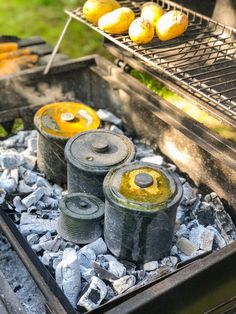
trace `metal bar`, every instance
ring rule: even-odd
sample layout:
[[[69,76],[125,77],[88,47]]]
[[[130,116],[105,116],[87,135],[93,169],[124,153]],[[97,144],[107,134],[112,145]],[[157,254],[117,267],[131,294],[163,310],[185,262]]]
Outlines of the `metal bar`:
[[[214,66],[220,65],[223,64],[232,62],[232,60],[228,60],[227,58],[227,60],[219,62],[215,63],[217,64],[212,64],[201,66],[201,68],[197,67],[191,68],[187,70],[182,70],[178,72],[180,74],[189,72],[194,71],[201,69],[201,70],[207,68]],[[203,72],[204,74],[207,72]]]
[[[220,78],[227,75],[233,74],[236,72],[223,73],[217,76],[218,75],[214,76],[209,76],[209,72],[211,74],[216,72],[220,72],[222,70],[220,69],[214,69],[216,70],[206,71],[208,72],[192,75],[191,74],[191,78],[194,79],[197,77],[205,75],[208,75],[208,78],[202,79],[200,80],[202,81],[210,79]],[[224,67],[224,71],[228,69],[232,69],[232,68],[236,67],[236,63],[235,65],[228,67]]]
[[[191,46],[189,42],[186,44],[189,44],[181,48],[177,46],[176,48],[176,46],[173,48],[168,48],[168,53],[171,51],[180,51],[187,48],[190,48],[190,50],[186,51],[189,53],[194,51],[193,48],[193,47],[198,46],[202,46],[203,44],[201,43],[191,44]],[[216,45],[214,45],[214,47],[209,45],[209,43],[214,43],[220,40],[216,39],[214,41],[208,42],[207,43],[208,46],[203,47],[201,48],[197,48],[198,52],[202,50],[210,49],[214,49],[217,47],[221,47],[227,45],[232,45],[231,43],[227,43]],[[158,54],[166,53],[166,51],[161,49],[161,48],[153,46],[154,47],[150,47],[154,49],[156,48],[161,50],[158,51]],[[145,50],[148,48],[143,48],[141,49],[137,49],[137,51],[142,52],[140,51]],[[227,48],[230,50],[236,48]],[[146,56],[148,55],[150,54],[146,54]],[[152,53],[153,52],[149,53],[152,54]],[[184,52],[182,53],[187,53],[185,52]],[[179,55],[179,52],[178,53]]]
[[[221,92],[222,91],[218,92],[212,92],[212,95],[216,95],[224,93],[223,94],[234,91],[236,91],[236,90],[235,86],[234,88],[227,89]]]
[[[198,61],[193,61],[195,62],[189,62],[181,64],[182,63],[178,63],[172,67],[174,67],[174,68],[192,65],[198,63]],[[215,57],[212,57],[202,60],[203,62],[212,60],[215,61],[217,60],[218,56],[213,56]],[[228,57],[232,55],[234,56],[235,54],[236,56],[235,52],[232,54],[227,54],[227,58]],[[214,54],[215,52],[214,53],[210,52],[207,54],[211,55],[209,54]],[[160,65],[162,64],[157,64]]]
[[[55,314],[76,314],[76,312],[71,305],[61,290],[58,286],[53,278],[48,271],[41,262],[38,257],[33,251],[29,245],[10,218],[8,216],[1,208],[0,211],[0,228],[24,264],[48,302],[48,303],[53,310]]]
[[[49,61],[44,71],[45,76],[50,70],[51,66],[58,51],[61,43],[71,22],[72,21],[72,17],[70,15],[69,17],[60,36],[56,45],[57,46],[55,46]]]
[[[201,91],[206,89],[209,88],[211,89],[215,87],[220,86],[227,84],[229,84],[235,82],[236,82],[236,79],[231,80],[227,81],[227,80],[223,82],[218,83],[211,85],[209,83],[209,86],[204,88],[200,88],[199,90]],[[236,86],[232,89],[236,91]],[[224,90],[220,92],[220,93],[224,93]]]
[[[190,51],[183,53],[178,53],[177,51],[178,57],[177,56],[176,58],[176,54],[168,55],[165,57],[165,61],[161,62],[163,63],[158,63],[159,65],[163,64],[168,63],[168,59],[171,58],[175,57],[175,58],[176,59],[171,61],[174,62],[174,63],[180,59],[182,60],[180,61],[187,61],[192,59],[193,58],[201,58],[205,56],[211,55],[216,53],[215,51],[211,51],[200,54],[199,53],[198,55],[199,51],[191,51],[190,49]],[[152,60],[161,59],[158,57],[152,57],[154,58],[149,58]],[[186,55],[190,54],[190,56],[184,58],[183,55],[183,54]],[[210,47],[208,48],[204,48],[204,50],[211,49]],[[189,63],[187,64],[193,64],[193,62]],[[215,59],[217,57],[211,57]],[[209,59],[208,57],[206,60],[208,61]],[[191,54],[195,54],[196,55],[191,55]],[[179,65],[177,62],[177,66]],[[201,61],[205,61],[205,59],[204,60]],[[222,52],[224,51],[219,51]],[[181,63],[180,64],[181,66]]]
[[[222,103],[223,103],[227,101],[232,101],[230,100],[236,99],[236,96],[232,97],[231,97],[227,99],[223,100],[222,99]],[[236,105],[236,104],[234,105],[232,106],[235,107]]]

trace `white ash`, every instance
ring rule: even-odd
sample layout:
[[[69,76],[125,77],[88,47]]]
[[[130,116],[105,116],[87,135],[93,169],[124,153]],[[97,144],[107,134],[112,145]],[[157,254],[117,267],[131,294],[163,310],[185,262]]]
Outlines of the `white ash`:
[[[185,255],[190,256],[196,251],[197,251],[199,247],[198,242],[197,244],[192,241],[191,241],[186,238],[182,237],[177,241],[176,245],[179,250],[185,254]]]
[[[176,215],[175,230],[179,230],[181,225],[183,224],[185,219],[185,215],[184,211],[180,210],[179,209],[178,207]]]
[[[37,149],[37,139],[36,137],[32,137],[28,139],[27,144],[29,151],[31,155],[35,155],[36,157]]]
[[[111,131],[118,134],[122,134],[123,136],[124,133],[120,128],[115,125],[111,125],[110,127],[110,131]]]
[[[34,188],[33,187],[26,184],[24,180],[20,180],[18,185],[17,189],[20,194],[28,194],[33,192],[34,190]]]
[[[167,163],[167,166],[166,166],[168,170],[173,171],[171,172],[175,172],[177,168],[176,165],[169,163]]]
[[[158,268],[158,261],[151,261],[146,263],[143,265],[144,272],[145,271],[152,271]]]
[[[15,169],[20,165],[20,161],[19,157],[18,159],[16,154],[7,153],[5,154],[1,154],[0,159],[1,168],[4,169]]]
[[[97,257],[96,261],[103,267],[106,268],[108,268],[110,260],[111,261],[117,261],[117,260],[113,255],[107,254],[99,254]]]
[[[30,245],[34,245],[34,244],[38,243],[39,239],[39,236],[36,234],[31,234],[27,236],[27,240]]]
[[[109,272],[119,278],[120,278],[126,275],[126,267],[125,269],[124,265],[117,261],[109,261],[108,269],[108,273]]]
[[[19,181],[19,169],[17,168],[13,169],[11,169],[10,172],[9,177],[10,175],[10,178],[14,179],[17,185],[18,185]]]
[[[38,176],[36,172],[30,170],[26,170],[23,174],[22,177],[25,183],[26,184],[30,186],[31,186],[37,182],[38,178]]]
[[[135,285],[136,281],[136,277],[132,275],[127,275],[119,279],[114,281],[113,283],[113,287],[115,291],[119,294],[121,294],[125,292],[127,290]]]
[[[57,265],[56,266],[62,261],[63,253],[63,251],[53,252],[48,251],[44,251],[43,255],[41,259],[42,263],[47,266],[49,266],[51,262],[57,261]],[[57,269],[56,268],[54,263],[53,267],[54,266],[55,268],[53,269]]]
[[[15,208],[15,211],[19,213],[26,211],[27,211],[27,208],[23,203],[20,197],[19,196],[15,196],[13,200],[13,204]]]
[[[81,276],[86,282],[90,282],[93,276],[97,275],[96,274],[93,268],[87,268],[80,264],[80,268]]]
[[[190,231],[185,224],[181,224],[177,230],[176,228],[175,234],[177,238],[185,237],[189,237],[188,236],[190,232]],[[178,227],[178,224],[177,225]]]
[[[132,142],[134,142],[136,150],[136,157],[135,155],[136,160],[141,160],[143,158],[147,157],[147,158],[155,156],[154,150],[149,146],[140,142],[140,141],[135,140]]]
[[[178,249],[176,245],[173,245],[171,248],[170,253],[173,257],[174,256],[178,254]]]
[[[117,126],[120,126],[122,122],[121,119],[116,116],[112,113],[104,109],[99,109],[97,112],[98,117],[103,121],[105,122],[109,122]]]
[[[6,191],[4,189],[0,188],[0,205],[3,204],[4,204],[7,192],[6,194]]]
[[[216,245],[216,247],[220,248],[224,248],[222,247],[226,246],[226,242],[222,236],[217,229],[212,226],[208,226],[207,229],[212,231],[214,234],[214,241]]]
[[[102,280],[95,276],[93,276],[91,280],[90,284],[87,289],[81,297],[78,302],[78,306],[79,305],[83,307],[87,310],[90,311],[94,309],[101,304],[101,303],[106,296],[107,292],[107,288],[105,283]]]
[[[80,264],[86,268],[91,268],[92,266],[92,262],[96,260],[96,255],[94,250],[86,246],[85,246],[76,254],[78,254],[78,258],[80,262]]]
[[[43,250],[45,250],[53,252],[57,252],[61,246],[62,242],[63,242],[59,235],[57,235],[53,240],[49,240],[44,242],[41,242],[40,245]]]
[[[190,241],[196,245],[198,249],[201,249],[207,251],[211,251],[212,249],[213,242],[214,236],[214,232],[208,229],[207,229],[201,225],[200,225],[197,227],[192,229],[190,233],[190,238],[189,236]]]
[[[28,208],[33,205],[36,205],[39,200],[44,196],[44,190],[43,188],[39,188],[32,193],[26,197],[22,200],[23,204]]]
[[[159,165],[159,166],[163,164],[164,160],[164,158],[160,155],[153,155],[155,156],[145,157],[141,158],[140,160],[141,162],[145,162],[154,164]]]
[[[72,248],[66,248],[63,254],[62,260],[58,265],[56,268],[55,277],[56,275],[56,281],[70,302],[75,308],[77,303],[79,293],[81,289],[81,281],[80,268],[80,264],[78,260],[76,251]]]
[[[19,258],[16,253],[12,250],[10,245],[3,236],[0,235],[0,268],[11,287],[15,293],[17,297],[23,306],[27,314],[45,314],[45,307],[46,301],[32,278]]]
[[[10,178],[8,179],[2,180],[1,178],[0,185],[0,189],[1,189],[5,190],[6,194],[10,195],[14,193],[15,192],[17,188],[17,184],[15,180],[16,179]]]
[[[39,243],[43,243],[47,241],[52,240],[52,236],[50,232],[47,232],[47,233],[43,235],[43,236],[39,238]]]
[[[47,232],[50,231],[51,233],[55,233],[56,231],[57,225],[57,221],[53,220],[43,219],[38,218],[38,219],[34,221],[34,223],[25,224],[21,224],[19,227],[21,233],[26,236],[32,233],[36,233],[37,234],[42,235]]]
[[[43,174],[39,173],[36,168],[35,131],[31,137],[31,132],[24,133],[0,143],[0,154],[14,156],[17,160],[17,168],[12,168],[14,164],[8,164],[6,169],[0,168],[0,182],[10,180],[16,184],[15,196],[11,197],[10,191],[2,190],[0,194],[0,202],[15,214],[15,220],[20,230],[26,237],[33,250],[37,253],[42,263],[46,266],[53,276],[61,270],[63,253],[69,248],[75,250],[80,268],[81,280],[81,287],[90,286],[94,277],[100,279],[106,287],[107,292],[103,300],[109,300],[121,293],[135,289],[146,284],[175,269],[179,261],[186,261],[203,256],[210,250],[218,250],[236,239],[236,229],[218,196],[213,192],[207,195],[203,195],[184,178],[180,177],[183,186],[184,194],[177,211],[175,233],[169,255],[157,261],[152,261],[142,265],[138,265],[116,258],[108,252],[106,244],[102,238],[82,247],[61,239],[56,232],[56,223],[59,216],[58,203],[61,197],[67,193],[59,186],[48,181]],[[152,148],[138,140],[134,140],[137,152],[136,159],[156,163],[172,171],[178,172],[175,166],[167,163],[160,153],[154,152]],[[188,243],[192,241],[196,230],[201,231],[192,243],[195,247],[191,252],[181,251],[179,245],[184,237]],[[99,289],[93,292],[100,295]],[[112,125],[106,122],[111,130]],[[114,130],[119,127],[113,125]],[[75,303],[79,301],[78,295]],[[95,301],[95,306],[99,306]]]
[[[95,241],[91,243],[86,245],[87,246],[84,246],[82,250],[84,251],[88,249],[92,249],[95,253],[96,255],[103,254],[107,253],[107,248],[106,244],[102,238],[100,238]]]

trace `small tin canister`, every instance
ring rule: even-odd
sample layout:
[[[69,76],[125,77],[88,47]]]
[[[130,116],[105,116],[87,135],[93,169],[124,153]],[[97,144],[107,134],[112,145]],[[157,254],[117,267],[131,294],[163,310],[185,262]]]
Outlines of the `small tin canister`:
[[[76,134],[84,131],[98,128],[100,124],[100,120],[95,111],[91,108],[81,103],[67,102],[60,102],[46,105],[39,109],[34,116],[34,124],[38,132],[38,144],[37,159],[38,167],[41,172],[45,173],[48,179],[59,184],[66,183],[66,162],[64,156],[64,148],[67,140]]]
[[[59,203],[60,215],[57,226],[57,230],[59,235],[66,240],[72,242],[79,244],[86,244],[94,241],[99,238],[102,234],[102,227],[101,223],[104,215],[104,204],[101,200],[94,196],[89,194],[81,193],[72,193],[74,194],[69,194],[62,198]]]
[[[79,192],[90,193],[104,200],[103,189],[103,181],[105,176],[111,168],[125,163],[133,161],[135,154],[135,149],[133,144],[126,136],[102,129],[84,132],[70,139],[67,143],[65,149],[65,154],[68,164],[68,189],[69,193]]]
[[[171,244],[174,231],[176,216],[176,210],[182,196],[182,185],[177,176],[162,168],[150,163],[144,163],[136,162],[128,165],[118,167],[110,171],[107,175],[104,181],[105,207],[104,234],[105,240],[109,249],[115,256],[138,263],[144,263],[150,261],[157,260],[168,254]]]

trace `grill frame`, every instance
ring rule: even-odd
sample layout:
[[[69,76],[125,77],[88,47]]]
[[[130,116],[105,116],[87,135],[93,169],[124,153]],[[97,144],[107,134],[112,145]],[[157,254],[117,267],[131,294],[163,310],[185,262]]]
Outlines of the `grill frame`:
[[[64,91],[63,96],[76,97],[96,108],[106,108],[121,116],[126,126],[134,130],[140,138],[144,133],[144,140],[150,140],[152,144],[158,146],[158,138],[163,136],[166,131],[170,132],[169,137],[175,141],[177,135],[186,146],[186,141],[192,141],[196,147],[196,139],[189,135],[189,139],[181,134],[182,130],[177,130],[173,120],[167,119],[168,113],[164,108],[168,108],[168,103],[163,101],[163,105],[159,109],[156,105],[159,99],[153,102],[154,97],[159,97],[144,92],[145,86],[141,90],[140,94],[128,84],[131,78],[109,61],[99,56],[89,56],[76,60],[69,60],[53,66],[49,75],[43,75],[44,67],[28,70],[21,74],[13,75],[7,79],[0,79],[2,92],[10,83],[11,88],[16,83],[22,82],[22,88],[17,90],[17,99],[10,107],[11,97],[1,97],[0,108],[1,113],[0,121],[15,116],[15,118],[20,116],[32,126],[32,114],[45,102],[41,96],[38,103],[31,97],[26,100],[23,107],[20,96],[22,90],[26,90],[30,87],[37,89],[38,84],[51,82],[52,86],[61,85]],[[226,269],[222,266],[222,260],[236,255],[236,242],[219,251],[215,251],[214,255],[204,256],[190,264],[180,264],[175,273],[166,274],[150,283],[135,290],[124,294],[92,311],[91,313],[150,313],[152,309],[156,314],[156,307],[152,306],[154,302],[160,303],[168,288],[174,285],[182,293],[182,282],[194,288],[197,285],[192,285],[192,278],[201,276],[204,270],[204,278],[207,274],[210,264],[214,267],[218,265],[220,269]],[[12,214],[0,210],[0,227],[16,250],[19,256],[27,266],[31,268],[33,277],[48,301],[49,312],[76,314],[68,302],[45,267],[38,259],[32,249],[25,250],[27,243],[13,223],[8,223]],[[218,159],[222,164],[221,175],[227,177],[229,181],[222,184],[223,188],[235,186],[235,179],[231,183],[230,167],[224,170],[225,163],[223,154],[222,158],[218,155]],[[202,151],[203,156],[207,155],[210,159],[208,164],[203,164],[200,171],[205,173],[205,167],[211,167],[214,174],[216,158],[210,155],[213,147],[209,147],[209,152],[205,151],[199,147],[194,148]],[[149,311],[142,308],[138,309],[139,302],[149,306]],[[67,89],[72,89],[80,94],[66,94]],[[211,280],[205,280],[204,285],[210,290]],[[191,175],[193,171],[193,165],[188,163],[190,171],[184,171]],[[136,304],[134,299],[136,295],[139,300]],[[236,210],[234,213],[227,208],[232,215],[236,214]],[[163,133],[160,133],[159,127],[163,129]],[[4,110],[7,105],[10,110]],[[210,146],[210,140],[205,142]],[[141,82],[137,87],[141,87]],[[236,178],[234,170],[234,178]]]
[[[142,45],[138,45],[132,42],[127,34],[123,35],[111,35],[104,32],[94,25],[84,19],[80,8],[72,12],[67,10],[65,12],[71,17],[85,24],[98,32],[111,42],[144,63],[149,68],[157,74],[160,74],[176,84],[186,92],[199,99],[199,106],[203,108],[225,123],[235,128],[236,122],[236,44],[233,40],[236,30],[230,27],[221,24],[209,18],[168,0],[155,0],[166,10],[177,9],[187,14],[191,22],[185,34],[178,38],[163,43],[156,38],[150,44]],[[140,7],[145,1],[138,1],[120,0],[120,5],[130,7],[134,10],[136,17],[139,13]],[[220,69],[221,74],[216,66],[226,66],[226,69],[230,69],[230,73],[225,73],[225,67]],[[198,63],[200,58],[203,64],[200,74]],[[176,61],[181,62],[183,69],[176,65]],[[232,87],[226,88],[227,84],[232,84]],[[173,59],[173,55],[178,56],[178,59]],[[222,86],[226,86],[224,90],[220,90]],[[195,71],[192,76],[188,73]],[[195,59],[190,62],[189,64],[189,59]],[[227,98],[230,92],[232,95]],[[229,79],[225,81],[227,75]],[[184,69],[186,66],[191,68]],[[193,47],[193,51],[189,50]],[[162,55],[166,56],[163,59]],[[198,79],[202,76],[201,80]]]

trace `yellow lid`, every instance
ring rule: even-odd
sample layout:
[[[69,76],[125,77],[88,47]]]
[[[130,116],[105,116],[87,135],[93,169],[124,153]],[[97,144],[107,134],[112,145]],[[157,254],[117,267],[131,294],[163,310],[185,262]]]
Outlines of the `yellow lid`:
[[[121,179],[119,190],[119,193],[129,200],[140,202],[151,203],[163,203],[167,201],[172,196],[173,192],[171,189],[169,180],[162,172],[152,168],[148,167],[140,167],[140,168],[128,171],[124,173]]]
[[[67,139],[72,137],[76,134],[89,130],[97,129],[100,124],[100,120],[95,111],[91,108],[81,103],[69,102],[60,102],[46,105],[39,109],[36,113],[34,118],[34,122],[37,129],[42,133],[63,139]]]

